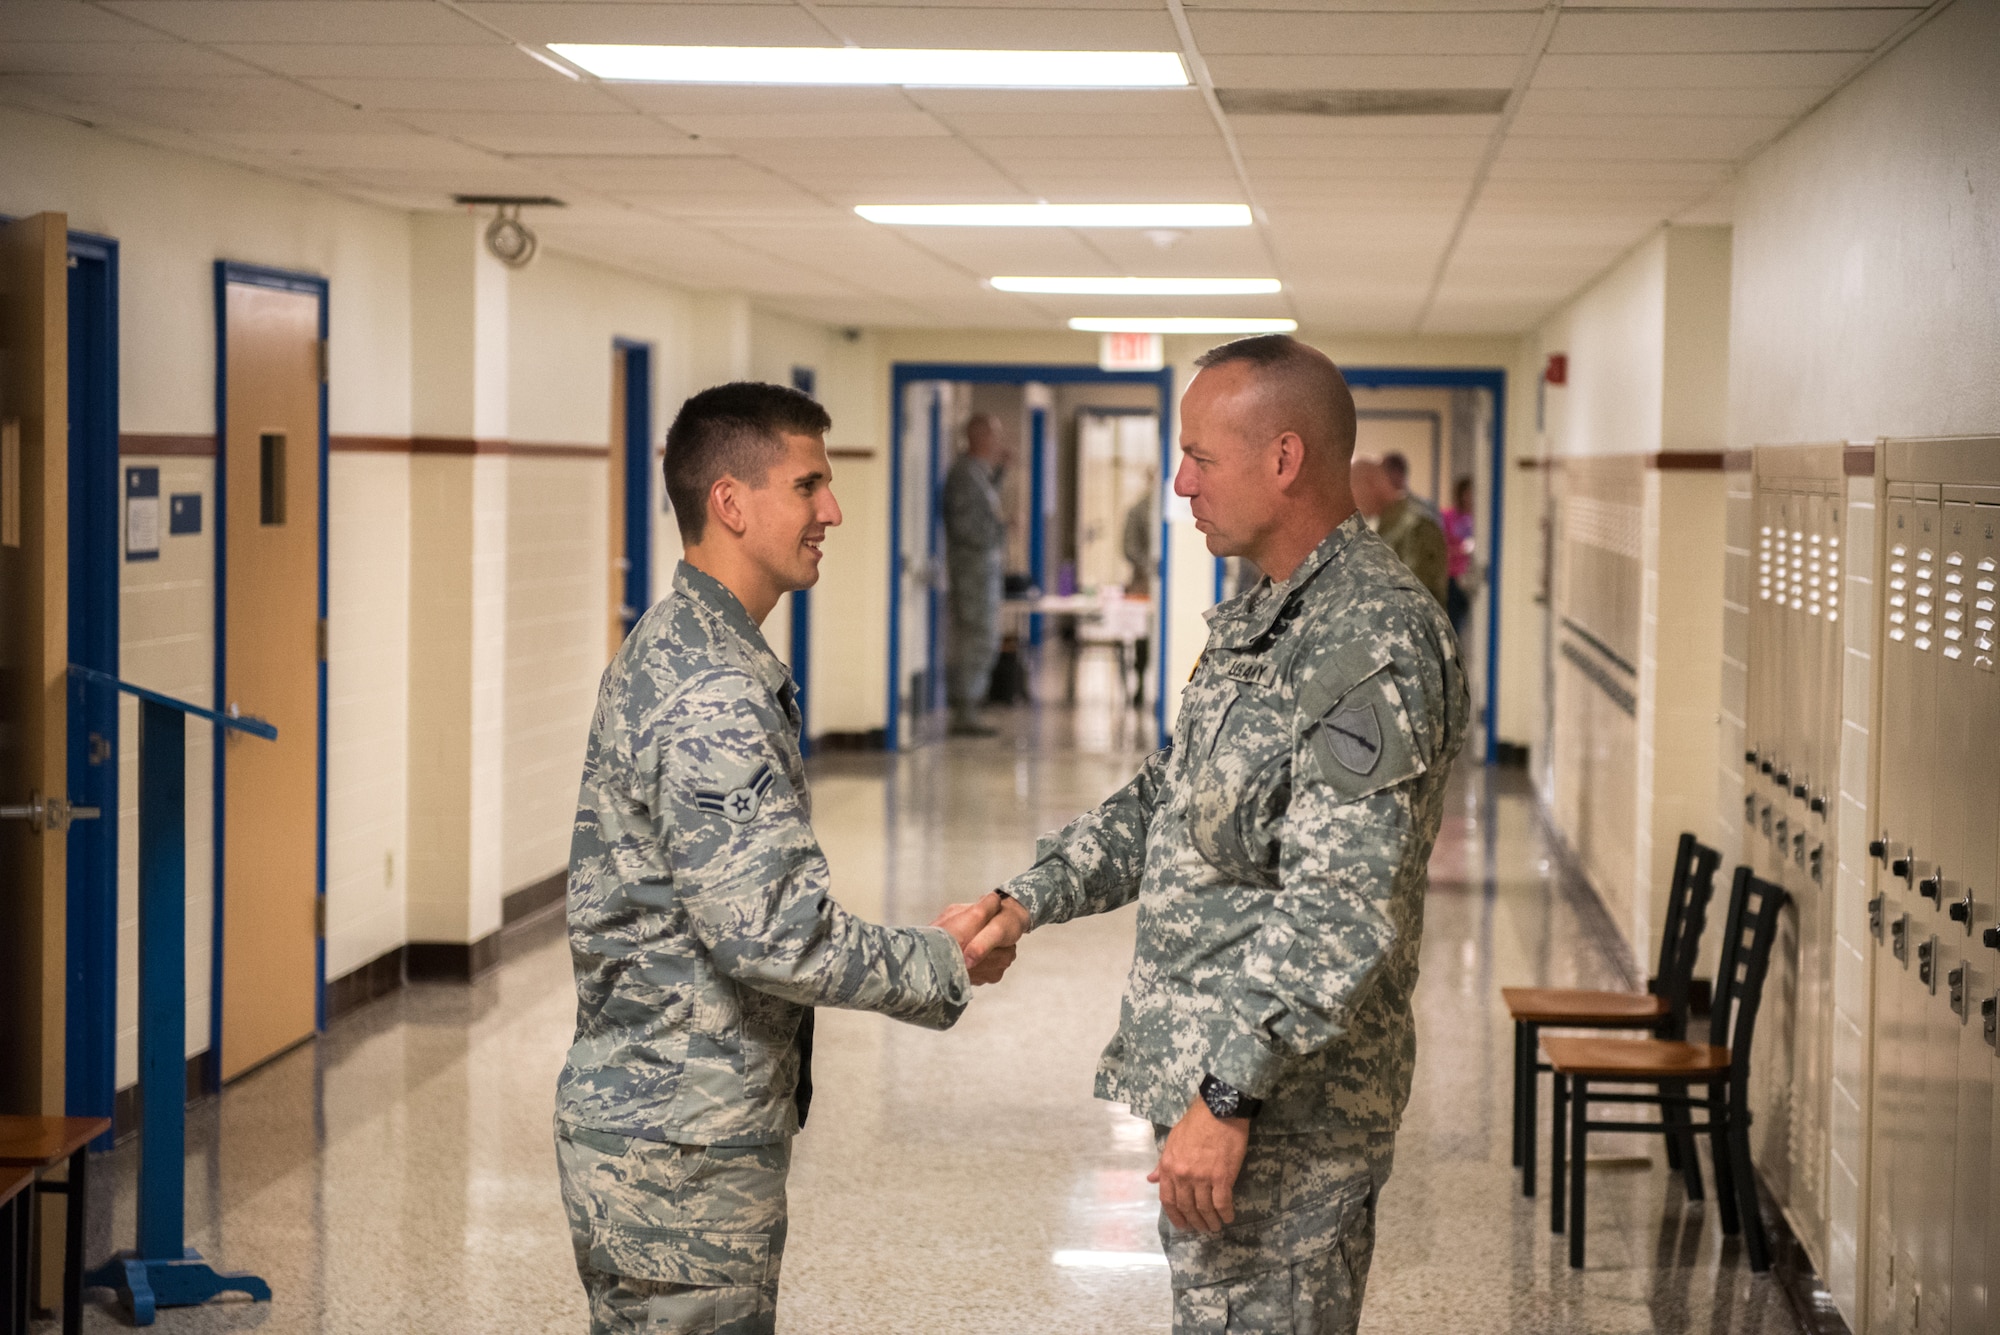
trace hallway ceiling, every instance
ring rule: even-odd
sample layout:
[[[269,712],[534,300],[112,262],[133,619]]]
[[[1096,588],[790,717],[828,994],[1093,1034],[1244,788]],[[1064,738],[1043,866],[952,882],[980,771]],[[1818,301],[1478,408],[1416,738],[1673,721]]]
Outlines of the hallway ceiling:
[[[457,194],[557,195],[569,206],[527,215],[547,245],[702,290],[742,290],[773,309],[841,325],[1057,328],[1072,314],[1286,315],[1325,332],[1480,334],[1524,331],[1663,221],[1727,221],[1732,172],[1935,8],[1803,0],[1662,0],[1536,5],[1524,0],[951,0],[904,7],[833,0],[714,3],[602,3],[591,0],[13,0],[0,6],[0,100],[402,208],[437,210]],[[569,79],[524,52],[554,42],[1180,50],[1200,86],[1183,90],[1085,92],[633,85]],[[881,227],[853,216],[859,203],[1241,201],[1257,211],[1257,226],[1155,239],[1136,232]],[[993,292],[981,280],[998,274],[1278,276],[1280,295],[1193,299],[1055,297]],[[1451,114],[1299,114],[1416,105]]]

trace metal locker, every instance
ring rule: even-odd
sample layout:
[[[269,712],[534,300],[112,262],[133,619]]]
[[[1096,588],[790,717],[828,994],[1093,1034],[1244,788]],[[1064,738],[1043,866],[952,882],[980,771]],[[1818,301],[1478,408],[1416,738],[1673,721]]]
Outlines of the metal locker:
[[[1870,1330],[1913,1330],[1921,1284],[1919,1239],[1913,1224],[1922,1214],[1924,1157],[1920,1141],[1923,1007],[1918,1004],[1915,954],[1923,919],[1913,915],[1915,871],[1911,849],[1928,841],[1929,807],[1919,757],[1929,751],[1932,736],[1929,683],[1935,671],[1926,633],[1924,650],[1917,649],[1913,607],[1918,557],[1935,535],[1921,538],[1922,514],[1911,483],[1891,481],[1884,509],[1881,566],[1880,704],[1877,714],[1878,809],[1869,849],[1876,859],[1869,911],[1875,943],[1875,1011],[1871,1116]]]
[[[1993,994],[2000,953],[1985,947],[1984,933],[1995,924],[1995,887],[2000,878],[2000,845],[1995,842],[1993,811],[2000,798],[2000,675],[1996,675],[1996,582],[2000,582],[2000,489],[1949,485],[1944,488],[1940,671],[1940,822],[1954,826],[1955,874],[1944,877],[1942,938],[1952,943],[1945,982],[1948,1030],[1955,1031],[1957,1099],[1953,1172],[1951,1328],[1955,1335],[1990,1335],[1995,1319],[1988,1266],[1993,1204],[1994,1049],[1987,1044],[1980,1000]],[[1945,739],[1952,741],[1952,755],[1942,754]]]

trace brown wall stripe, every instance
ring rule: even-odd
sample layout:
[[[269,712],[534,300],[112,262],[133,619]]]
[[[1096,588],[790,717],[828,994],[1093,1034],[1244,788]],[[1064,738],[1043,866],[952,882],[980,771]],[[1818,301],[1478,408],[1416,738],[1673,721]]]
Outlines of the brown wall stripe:
[[[610,457],[607,446],[518,443],[499,440],[440,437],[334,436],[330,438],[330,450],[344,453],[390,453],[453,456],[498,455],[599,460]]]
[[[1843,452],[1844,475],[1851,477],[1871,477],[1875,475],[1876,469],[1877,448],[1871,445],[1863,446],[1848,445]]]
[[[1661,471],[1724,471],[1726,455],[1718,451],[1668,451],[1648,456],[1647,461],[1648,467]]]
[[[121,456],[184,457],[213,458],[217,454],[215,437],[211,435],[163,434],[144,434],[130,433],[119,436],[119,452]]]
[[[878,453],[875,449],[867,447],[845,446],[831,446],[827,448],[828,459],[873,460]]]

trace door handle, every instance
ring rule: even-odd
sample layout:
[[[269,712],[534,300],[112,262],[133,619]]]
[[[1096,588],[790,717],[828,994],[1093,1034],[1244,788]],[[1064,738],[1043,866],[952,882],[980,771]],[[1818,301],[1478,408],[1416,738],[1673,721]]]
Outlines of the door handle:
[[[31,790],[30,799],[26,804],[0,804],[0,820],[26,820],[37,834],[45,830],[57,833],[65,832],[73,821],[99,819],[102,811],[96,806],[77,806],[65,799],[53,797],[44,799],[38,790]]]

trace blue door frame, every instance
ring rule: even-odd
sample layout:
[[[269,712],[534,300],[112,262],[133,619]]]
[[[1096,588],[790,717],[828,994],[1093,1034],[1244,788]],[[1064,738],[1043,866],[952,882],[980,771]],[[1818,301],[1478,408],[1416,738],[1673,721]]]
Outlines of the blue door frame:
[[[1499,678],[1499,622],[1505,459],[1506,372],[1497,368],[1458,369],[1410,367],[1342,367],[1343,374],[1351,388],[1479,388],[1489,390],[1493,400],[1490,463],[1486,649],[1485,658],[1485,698],[1481,714],[1486,740],[1484,763],[1491,765],[1498,762],[1497,705]]]
[[[624,438],[620,445],[624,487],[624,558],[623,601],[630,614],[621,618],[627,635],[652,603],[651,585],[652,461],[652,344],[623,338],[614,338],[614,350],[624,361]]]
[[[68,236],[69,587],[68,661],[116,678],[119,664],[120,522],[118,363],[118,242],[109,238],[73,231]],[[67,756],[70,800],[100,809],[100,819],[72,823],[67,834],[65,1108],[70,1116],[111,1117],[115,1092],[119,788],[119,704],[116,690],[72,672],[67,685]]]
[[[226,698],[227,590],[227,287],[234,283],[312,295],[318,302],[318,336],[324,344],[329,334],[329,282],[322,276],[221,260],[214,264],[216,390],[215,394],[216,452],[214,709],[223,710]],[[225,910],[225,729],[215,728],[213,746],[213,910],[210,990],[209,1079],[212,1090],[220,1084],[223,989],[223,927]],[[323,907],[326,885],[326,785],[328,666],[323,659],[316,664],[317,706],[315,825],[315,893]],[[323,375],[318,390],[318,461],[319,477],[317,615],[322,621],[328,616],[329,380]],[[325,938],[315,940],[315,1029],[325,1030]]]
[[[1108,372],[1087,364],[942,363],[893,363],[891,370],[891,546],[889,563],[888,662],[886,745],[891,752],[901,749],[902,682],[901,665],[903,448],[906,386],[931,381],[983,384],[1138,384],[1154,386],[1159,397],[1161,487],[1172,477],[1172,433],[1174,374],[1170,367],[1154,372]],[[1166,737],[1167,636],[1168,632],[1167,600],[1170,534],[1163,504],[1159,536],[1155,659],[1157,680],[1155,714],[1160,737]],[[940,473],[942,446],[938,404],[932,402],[927,550],[935,562],[941,549]],[[940,680],[937,670],[940,632],[936,589],[928,593],[928,637],[932,681]]]

